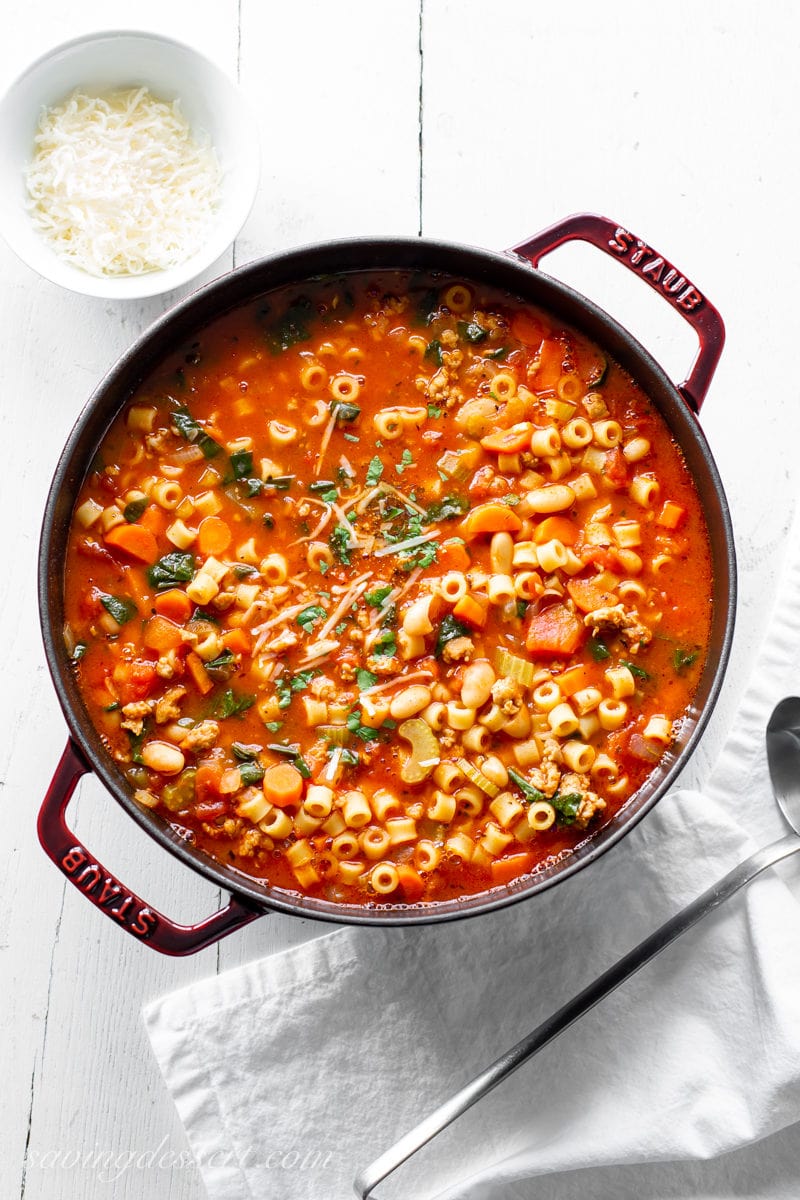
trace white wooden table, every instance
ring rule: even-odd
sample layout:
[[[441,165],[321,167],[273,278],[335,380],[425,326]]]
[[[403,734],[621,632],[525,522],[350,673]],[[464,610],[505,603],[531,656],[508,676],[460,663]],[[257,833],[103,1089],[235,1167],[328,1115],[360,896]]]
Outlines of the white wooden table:
[[[545,4],[529,0],[292,0],[140,0],[133,8],[108,0],[81,0],[76,4],[6,0],[0,52],[0,86],[49,46],[86,31],[137,26],[188,40],[239,80],[260,119],[264,175],[256,206],[239,242],[211,275],[276,249],[345,235],[419,234],[503,249],[571,211],[600,211],[639,233],[680,266],[722,309],[729,343],[702,417],[729,493],[740,558],[741,600],[734,652],[721,701],[686,781],[700,783],[721,747],[764,629],[795,500],[800,421],[796,287],[800,272],[800,243],[795,235],[800,176],[800,106],[796,72],[800,11],[788,0],[766,6],[727,0],[648,6],[626,0],[609,7],[582,0]],[[63,442],[90,391],[119,354],[176,297],[123,305],[75,297],[36,277],[0,243],[0,424],[5,467],[0,473],[2,681],[0,899],[0,1198],[186,1200],[204,1193],[144,1034],[140,1006],[161,993],[326,931],[312,923],[272,916],[187,961],[164,960],[124,935],[65,883],[35,842],[35,814],[67,736],[40,645],[35,588],[37,531],[46,491]],[[218,906],[219,894],[149,843],[90,777],[71,812],[77,833],[127,884],[178,920],[197,919]],[[642,284],[589,248],[568,248],[548,259],[547,268],[593,297],[633,330],[677,380],[682,378],[694,353],[693,336]],[[711,1196],[739,1195],[790,1198],[800,1193],[800,1131],[735,1157],[725,1170],[658,1168],[652,1195]],[[110,1173],[90,1164],[103,1151],[116,1161]]]

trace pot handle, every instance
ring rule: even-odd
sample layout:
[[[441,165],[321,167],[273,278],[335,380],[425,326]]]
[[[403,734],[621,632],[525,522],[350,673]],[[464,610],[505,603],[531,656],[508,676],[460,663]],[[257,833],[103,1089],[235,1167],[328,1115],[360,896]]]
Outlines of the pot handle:
[[[115,920],[129,933],[153,949],[165,955],[180,956],[195,953],[263,915],[263,909],[252,907],[233,895],[226,906],[199,923],[188,925],[178,924],[146,904],[100,864],[78,840],[66,824],[65,813],[80,778],[91,769],[75,742],[69,740],[39,812],[37,831],[43,849],[71,883],[88,897],[96,907]]]
[[[568,241],[575,240],[585,241],[617,259],[666,299],[670,304],[693,328],[699,339],[699,349],[686,380],[677,388],[692,410],[697,414],[704,400],[723,348],[725,337],[724,324],[718,311],[687,277],[654,249],[634,234],[604,217],[589,212],[566,217],[523,243],[511,248],[510,252],[522,257],[537,268],[542,257]]]

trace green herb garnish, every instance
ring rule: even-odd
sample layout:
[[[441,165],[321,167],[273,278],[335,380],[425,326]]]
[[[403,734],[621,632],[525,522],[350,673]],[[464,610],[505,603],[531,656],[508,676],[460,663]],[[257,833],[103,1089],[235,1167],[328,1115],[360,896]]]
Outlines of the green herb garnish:
[[[442,413],[441,407],[429,403],[427,406],[427,414],[429,418],[438,419]]]
[[[695,650],[691,651],[684,648],[678,647],[674,652],[672,658],[673,666],[677,674],[682,674],[695,663],[698,657],[699,651]]]
[[[326,610],[321,606],[317,604],[312,604],[303,609],[295,618],[298,625],[302,627],[307,634],[309,634],[317,622],[323,619],[327,616]]]
[[[428,523],[460,517],[469,507],[469,501],[465,498],[454,494],[450,494],[429,506],[426,513],[426,519]]]
[[[395,470],[398,474],[402,474],[406,469],[414,465],[413,457],[411,452],[408,448],[402,451],[401,463],[395,465]]]
[[[630,661],[623,660],[622,665],[628,668],[628,669],[634,677],[644,681],[649,680],[651,677],[648,671],[637,664]]]
[[[384,465],[380,457],[376,455],[372,459],[369,464],[366,475],[366,484],[371,487],[377,484],[381,478],[384,470]]]
[[[356,681],[359,691],[364,691],[373,686],[377,683],[378,679],[377,675],[363,668],[359,668],[356,673]]]
[[[236,694],[230,687],[219,697],[215,701],[212,707],[212,716],[222,719],[238,715],[249,709],[256,702],[256,696],[251,694]]]
[[[391,585],[384,585],[370,592],[367,592],[364,597],[366,603],[371,607],[380,608],[387,596],[391,593],[392,589]]]
[[[596,638],[589,639],[588,647],[593,659],[598,662],[607,660],[610,656],[610,652],[604,642]]]
[[[344,526],[338,525],[330,535],[329,542],[330,547],[338,561],[344,565],[350,565],[350,533]]]

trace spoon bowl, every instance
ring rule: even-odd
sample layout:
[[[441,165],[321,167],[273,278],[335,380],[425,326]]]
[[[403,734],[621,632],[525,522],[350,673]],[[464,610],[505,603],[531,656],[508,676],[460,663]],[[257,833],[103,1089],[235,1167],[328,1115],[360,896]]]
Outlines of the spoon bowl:
[[[767,726],[766,737],[768,765],[775,798],[786,820],[796,833],[800,834],[800,697],[787,697],[779,702],[774,709]]]

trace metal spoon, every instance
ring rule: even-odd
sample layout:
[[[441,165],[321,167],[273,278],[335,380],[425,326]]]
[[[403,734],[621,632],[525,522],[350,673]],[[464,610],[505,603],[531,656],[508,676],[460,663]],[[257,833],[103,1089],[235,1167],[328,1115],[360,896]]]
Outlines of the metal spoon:
[[[359,1173],[354,1182],[355,1195],[362,1200],[367,1200],[378,1184],[423,1146],[629,978],[685,932],[767,868],[800,851],[800,697],[791,697],[781,700],[773,711],[766,729],[767,758],[775,797],[782,813],[793,832],[757,851],[641,942],[554,1014],[533,1030]]]

